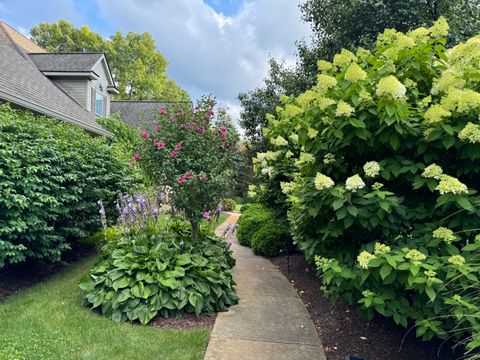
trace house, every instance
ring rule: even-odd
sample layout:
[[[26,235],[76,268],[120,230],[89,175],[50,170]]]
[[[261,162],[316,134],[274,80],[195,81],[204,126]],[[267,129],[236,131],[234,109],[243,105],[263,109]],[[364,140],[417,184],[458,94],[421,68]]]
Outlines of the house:
[[[0,101],[8,102],[17,107],[28,109],[34,112],[51,116],[80,127],[86,131],[95,135],[112,136],[109,132],[102,128],[96,121],[97,116],[110,116],[110,99],[112,94],[118,93],[112,78],[104,53],[48,53],[43,49],[5,23],[0,21]]]
[[[106,117],[118,112],[120,119],[137,128],[141,126],[144,120],[151,120],[159,110],[172,104],[171,102],[157,101],[113,101],[112,96],[118,93],[105,54],[88,52],[74,53],[49,53],[39,46],[4,22],[0,21],[0,101],[8,102],[17,107],[28,109],[34,112],[51,116],[80,127],[88,132],[96,135],[111,136],[109,132],[101,127],[96,121],[97,117]]]

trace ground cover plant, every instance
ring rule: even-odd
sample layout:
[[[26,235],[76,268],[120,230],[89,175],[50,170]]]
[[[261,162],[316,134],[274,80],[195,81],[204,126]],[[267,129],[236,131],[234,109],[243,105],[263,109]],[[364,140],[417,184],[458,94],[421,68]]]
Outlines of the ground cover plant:
[[[344,50],[330,61],[318,61],[319,72],[316,86],[295,97],[282,96],[276,115],[269,115],[269,127],[263,130],[274,151],[257,154],[255,161],[259,176],[281,188],[287,199],[293,239],[310,260],[315,260],[327,294],[334,298],[340,296],[359,303],[368,316],[379,313],[403,325],[414,324],[417,336],[429,339],[434,336],[445,338],[452,334],[466,336],[470,331],[458,326],[467,320],[475,324],[479,312],[466,300],[478,281],[478,259],[476,253],[480,245],[478,225],[480,216],[478,189],[480,142],[478,75],[480,71],[480,37],[475,37],[450,49],[445,48],[448,23],[442,17],[430,28],[420,28],[405,34],[390,29],[378,36],[376,48],[371,52],[360,48],[356,53]],[[468,348],[478,346],[475,338]]]
[[[29,259],[38,259],[50,261],[58,261],[62,253],[71,247],[72,243],[99,229],[97,200],[102,199],[105,205],[107,217],[111,218],[115,212],[114,203],[116,190],[133,191],[140,182],[138,175],[118,155],[118,148],[103,138],[95,138],[87,134],[83,130],[47,117],[34,115],[27,111],[13,109],[7,105],[0,105],[0,203],[0,267]]]
[[[100,316],[81,305],[82,291],[78,286],[80,279],[98,260],[95,256],[73,264],[45,281],[8,298],[0,304],[0,359],[34,359],[38,360],[65,359],[96,359],[101,360],[130,358],[175,360],[180,359],[201,360],[207,345],[209,335],[207,330],[174,331],[147,326],[141,326],[125,323],[116,323],[105,317]]]
[[[159,223],[160,208],[157,203],[139,194],[134,197],[121,195],[118,206],[120,216],[116,229],[108,229],[109,239],[103,248],[101,258],[83,279],[79,286],[85,291],[84,302],[90,307],[98,310],[104,315],[118,322],[129,321],[139,321],[144,325],[159,315],[166,318],[187,313],[212,315],[216,312],[226,310],[228,306],[235,304],[238,300],[233,288],[231,269],[235,263],[229,248],[231,244],[213,235],[211,225],[201,226],[197,239],[193,239],[188,222],[171,215]]]

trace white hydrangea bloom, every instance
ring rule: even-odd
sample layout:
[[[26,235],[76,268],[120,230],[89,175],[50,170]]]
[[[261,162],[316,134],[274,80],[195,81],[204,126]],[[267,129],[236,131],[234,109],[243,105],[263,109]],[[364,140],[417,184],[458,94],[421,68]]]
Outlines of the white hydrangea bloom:
[[[395,76],[391,75],[381,79],[377,85],[377,90],[376,92],[378,96],[389,95],[396,99],[399,99],[405,96],[406,92],[406,88]]]
[[[425,168],[422,174],[423,177],[426,178],[432,178],[438,180],[443,176],[443,172],[442,168],[434,163]]]
[[[354,192],[365,187],[365,184],[361,177],[357,174],[356,174],[348,178],[347,179],[345,188],[350,191]]]
[[[378,176],[380,171],[380,166],[378,162],[374,161],[369,161],[371,162],[367,162],[363,167],[363,169],[365,173],[365,175],[372,178]]]
[[[316,189],[321,191],[322,190],[330,188],[334,186],[334,181],[329,177],[323,174],[319,173],[317,173],[314,181]]]

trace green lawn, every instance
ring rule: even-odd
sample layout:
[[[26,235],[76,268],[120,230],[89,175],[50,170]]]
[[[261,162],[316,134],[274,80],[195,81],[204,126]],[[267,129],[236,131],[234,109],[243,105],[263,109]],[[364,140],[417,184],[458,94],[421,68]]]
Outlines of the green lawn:
[[[91,311],[81,305],[82,291],[78,288],[79,278],[92,267],[96,257],[92,257],[79,262],[54,275],[48,280],[9,298],[0,305],[0,360],[40,360],[79,359],[105,360],[109,359],[160,359],[164,360],[195,359],[202,359],[209,339],[209,332],[204,330],[186,331],[175,331],[130,324],[118,324]]]

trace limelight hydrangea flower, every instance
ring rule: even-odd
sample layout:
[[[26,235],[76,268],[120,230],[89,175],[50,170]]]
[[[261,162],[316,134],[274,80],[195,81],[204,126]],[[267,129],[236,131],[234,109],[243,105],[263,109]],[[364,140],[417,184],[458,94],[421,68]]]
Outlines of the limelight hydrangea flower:
[[[280,182],[280,186],[283,194],[288,194],[294,191],[296,186],[296,183],[294,182]]]
[[[380,171],[380,166],[378,162],[374,161],[371,161],[364,164],[363,169],[365,173],[365,175],[372,178],[378,176]]]
[[[336,86],[337,84],[337,80],[333,77],[328,75],[322,74],[321,74],[317,76],[317,87],[320,92],[324,92],[331,88]]]
[[[428,36],[430,32],[430,30],[424,27],[420,27],[408,33],[409,36],[417,43],[421,43],[425,42],[429,39]]]
[[[298,134],[294,133],[291,133],[289,136],[289,138],[292,142],[296,144],[297,143],[298,143],[299,138]]]
[[[415,265],[420,265],[422,261],[426,259],[426,255],[415,249],[408,251],[405,256],[406,259],[410,260],[411,263]]]
[[[361,189],[365,187],[365,184],[361,177],[357,174],[356,174],[348,178],[347,179],[345,188],[350,191],[355,192],[357,191],[355,190]]]
[[[276,160],[281,156],[282,152],[280,151],[273,152],[271,151],[267,151],[266,154],[266,159],[268,160],[272,160],[272,161]]]
[[[437,239],[443,240],[445,243],[450,244],[454,241],[456,240],[456,238],[452,230],[448,228],[444,227],[440,227],[433,231],[433,237]]]
[[[307,134],[310,139],[311,139],[315,138],[318,134],[318,131],[312,128],[308,128],[308,132]]]
[[[452,194],[457,195],[461,194],[468,193],[468,189],[466,185],[460,182],[457,178],[447,175],[443,175],[441,178],[439,183],[435,189],[439,191],[441,195],[446,194]]]
[[[316,103],[319,108],[319,109],[324,110],[331,106],[331,105],[335,104],[335,101],[333,99],[326,97],[320,97],[316,102]]]
[[[465,259],[463,256],[459,255],[453,255],[448,258],[448,262],[453,265],[460,266],[464,265],[465,263]]]
[[[295,162],[297,166],[310,163],[314,163],[315,161],[315,157],[309,153],[303,152],[302,152],[299,157]]]
[[[365,102],[373,100],[371,95],[368,91],[364,90],[361,90],[359,94],[359,98],[363,101]]]
[[[345,74],[345,79],[352,82],[356,82],[359,81],[364,80],[367,78],[367,74],[358,64],[354,63],[352,63],[348,68]]]
[[[365,59],[367,57],[371,55],[371,51],[368,50],[361,47],[359,49],[358,47],[356,54],[357,58],[361,59]]]
[[[317,267],[322,269],[322,271],[325,271],[329,269],[334,260],[335,259],[331,259],[319,256],[315,256],[315,263]]]
[[[424,274],[428,277],[431,278],[435,277],[437,273],[435,271],[431,270],[426,270],[425,272],[424,270]]]
[[[460,89],[463,88],[466,82],[465,80],[461,78],[461,74],[459,74],[451,70],[448,70],[443,73],[440,78],[436,80],[432,87],[431,93],[435,95],[441,92],[446,92],[452,88],[456,88]]]
[[[285,94],[281,94],[279,95],[279,99],[282,103],[286,103],[290,100],[289,96],[288,96]]]
[[[284,146],[288,145],[288,141],[281,136],[277,136],[277,138],[275,140],[275,145],[278,146]]]
[[[293,118],[303,113],[303,109],[295,105],[289,104],[287,104],[284,109],[284,112],[288,117]]]
[[[312,90],[307,90],[307,91],[299,95],[296,100],[298,104],[304,108],[307,106],[317,98],[317,94]]]
[[[422,174],[422,177],[427,178],[432,178],[438,180],[440,180],[443,175],[443,171],[442,168],[434,163],[425,168]]]
[[[385,185],[379,182],[375,182],[372,186],[372,189],[377,191],[381,189],[381,188]]]
[[[357,60],[356,56],[351,52],[345,49],[342,49],[341,53],[335,55],[333,60],[333,64],[338,67],[348,64],[352,62],[356,62]]]
[[[388,246],[384,244],[379,243],[375,243],[374,246],[374,254],[377,255],[382,255],[390,252],[391,250],[392,249]]]
[[[322,191],[320,190],[328,189],[334,186],[334,181],[329,177],[325,175],[318,172],[315,177],[314,184],[315,182],[315,187],[316,189]]]
[[[426,121],[427,124],[432,124],[440,122],[443,118],[451,116],[451,112],[445,109],[440,105],[438,104],[434,104],[436,105],[433,105],[425,112],[424,117]]]
[[[480,107],[480,93],[470,89],[458,89],[454,88],[449,90],[445,97],[443,97],[441,102],[443,107],[448,110],[456,110],[461,113],[467,112],[474,109]]]
[[[333,68],[333,67],[332,63],[329,62],[324,60],[320,60],[317,62],[317,66],[318,70],[323,71],[327,71]]]
[[[406,92],[406,88],[395,76],[391,75],[390,76],[382,78],[377,85],[377,89],[376,92],[378,96],[382,96],[387,95],[391,96],[394,98],[399,99],[405,96]]]
[[[438,38],[440,37],[444,37],[448,35],[449,27],[449,26],[446,20],[442,15],[434,24],[430,29],[430,33],[432,37]]]
[[[336,116],[343,116],[350,117],[355,110],[354,109],[354,108],[347,103],[343,101],[340,101],[337,106],[336,112]]]
[[[467,141],[471,143],[479,143],[480,141],[480,126],[469,122],[459,133],[458,135],[459,139],[463,141]]]
[[[270,166],[266,167],[261,170],[262,175],[269,175],[267,176],[271,177],[273,172],[274,168]]]
[[[293,152],[292,153],[289,149],[285,154],[285,157],[288,159],[292,157],[294,155]]]
[[[335,155],[331,153],[327,153],[326,155],[325,153],[323,160],[324,164],[329,164],[335,162],[336,158],[335,160]]]
[[[376,256],[372,254],[371,254],[367,251],[363,250],[357,257],[357,261],[359,265],[362,269],[368,269],[369,262],[375,258],[376,258]]]

